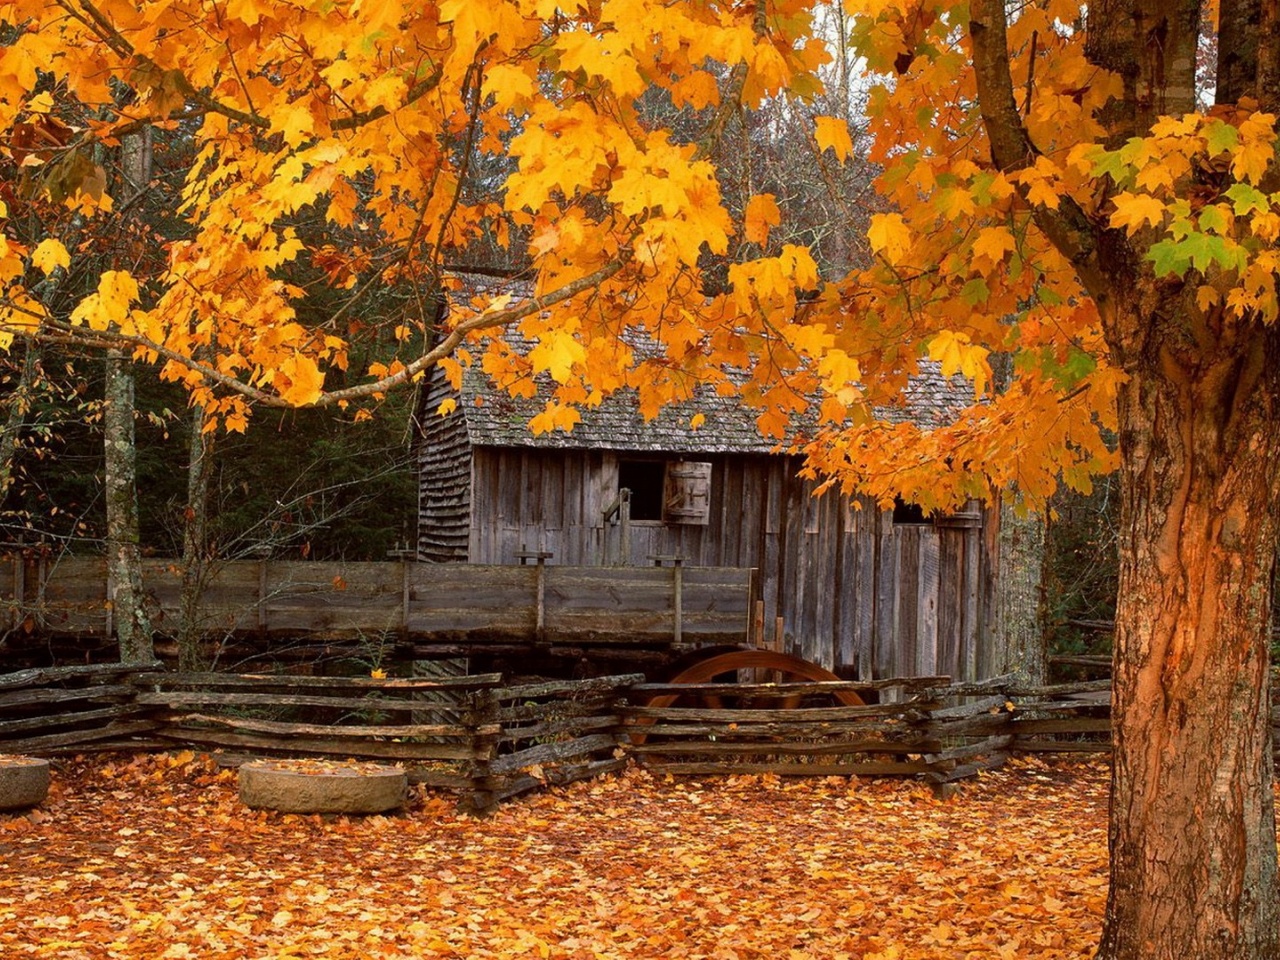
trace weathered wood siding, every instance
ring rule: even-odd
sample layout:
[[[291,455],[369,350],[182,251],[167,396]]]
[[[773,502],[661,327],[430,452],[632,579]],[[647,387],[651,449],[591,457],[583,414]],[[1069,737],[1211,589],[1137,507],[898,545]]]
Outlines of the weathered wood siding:
[[[708,524],[632,521],[629,556],[621,558],[621,531],[602,516],[618,494],[618,461],[642,457],[607,450],[478,448],[473,451],[473,497],[469,559],[474,563],[515,564],[521,551],[550,551],[552,564],[601,565],[651,563],[651,556],[679,556],[690,566],[755,567],[759,573],[753,596],[763,601],[766,635],[779,615],[783,617],[787,650],[858,679],[945,674],[964,680],[981,678],[990,657],[979,655],[990,633],[983,601],[991,575],[988,552],[983,549],[982,517],[960,518],[952,525],[895,525],[890,514],[833,494],[813,497],[814,483],[798,478],[799,459],[775,456],[706,454],[691,458],[712,463]]]
[[[418,414],[419,515],[417,553],[419,559],[431,562],[466,561],[468,553],[471,491],[471,450],[464,418],[460,416],[440,416],[437,412],[442,401],[455,398],[453,392],[442,378],[429,380]]]

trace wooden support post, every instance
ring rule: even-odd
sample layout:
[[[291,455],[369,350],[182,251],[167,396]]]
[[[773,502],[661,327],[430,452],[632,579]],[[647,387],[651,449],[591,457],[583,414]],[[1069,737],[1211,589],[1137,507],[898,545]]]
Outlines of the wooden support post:
[[[683,576],[682,565],[684,557],[679,555],[651,554],[647,557],[657,567],[662,567],[665,562],[669,562],[673,565],[672,584],[673,598],[672,602],[673,618],[673,643],[676,647],[682,644],[683,636]]]
[[[25,560],[20,551],[14,554],[13,563],[13,576],[12,580],[13,598],[13,604],[11,622],[11,629],[16,630],[21,627],[23,620],[22,610],[24,605],[25,583],[24,585]]]
[[[677,557],[674,561],[673,572],[674,633],[673,641],[677,647],[682,643],[683,625],[683,587],[682,558]]]
[[[764,600],[756,600],[751,635],[749,639],[749,646],[757,649],[763,647],[764,629]]]
[[[545,559],[540,556],[537,560],[535,573],[536,587],[535,643],[545,643],[546,636],[545,615]]]
[[[552,551],[530,551],[523,544],[520,551],[515,552],[522,566],[531,558],[536,562],[535,585],[535,643],[540,644],[546,643],[545,608],[545,562],[554,556]]]
[[[785,653],[785,621],[783,616],[775,616],[774,630],[771,645],[772,650],[779,653]],[[783,679],[782,672],[778,670],[772,670],[769,677],[769,682],[780,683]]]
[[[620,555],[619,560],[619,565],[629,565],[631,561],[631,523],[630,490],[624,488],[619,494]]]

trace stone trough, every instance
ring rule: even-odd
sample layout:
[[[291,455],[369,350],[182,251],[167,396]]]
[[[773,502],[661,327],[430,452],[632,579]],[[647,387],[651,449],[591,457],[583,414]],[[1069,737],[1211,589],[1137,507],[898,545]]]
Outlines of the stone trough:
[[[336,762],[313,760],[261,760],[243,764],[239,769],[239,796],[248,807],[291,813],[377,814],[403,806],[407,796],[407,774],[400,768],[364,762]]]
[[[30,808],[39,805],[46,798],[50,783],[50,769],[48,760],[22,756],[0,755],[0,811]]]

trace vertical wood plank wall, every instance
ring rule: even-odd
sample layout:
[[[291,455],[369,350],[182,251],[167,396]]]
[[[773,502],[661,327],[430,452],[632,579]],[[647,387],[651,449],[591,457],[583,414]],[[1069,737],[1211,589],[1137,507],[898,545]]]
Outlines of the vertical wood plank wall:
[[[961,526],[899,525],[869,502],[860,507],[833,493],[813,498],[813,483],[798,478],[799,460],[777,456],[701,454],[687,458],[712,462],[710,523],[703,525],[632,522],[629,564],[648,564],[650,555],[680,556],[689,565],[758,568],[756,597],[764,601],[766,625],[783,616],[789,651],[858,679],[947,673],[959,680],[981,679],[989,667],[988,585],[992,566],[978,519]],[[607,450],[473,449],[469,561],[511,565],[521,549],[552,552],[551,563],[585,565],[618,563],[619,528],[604,523],[601,512],[617,497],[618,453]]]

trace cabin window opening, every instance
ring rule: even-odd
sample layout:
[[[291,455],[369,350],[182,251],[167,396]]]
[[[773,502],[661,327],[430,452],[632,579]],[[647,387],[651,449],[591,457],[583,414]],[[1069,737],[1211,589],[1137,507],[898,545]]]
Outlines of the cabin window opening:
[[[893,515],[893,524],[898,525],[922,525],[930,523],[929,519],[924,513],[923,509],[920,505],[908,502],[899,497],[894,500]]]
[[[666,467],[664,461],[640,460],[620,460],[619,465],[619,489],[630,489],[630,518],[634,521],[662,521]]]
[[[619,460],[619,488],[631,490],[630,517],[632,521],[696,525],[708,525],[710,518],[711,464],[706,462],[646,460]]]

